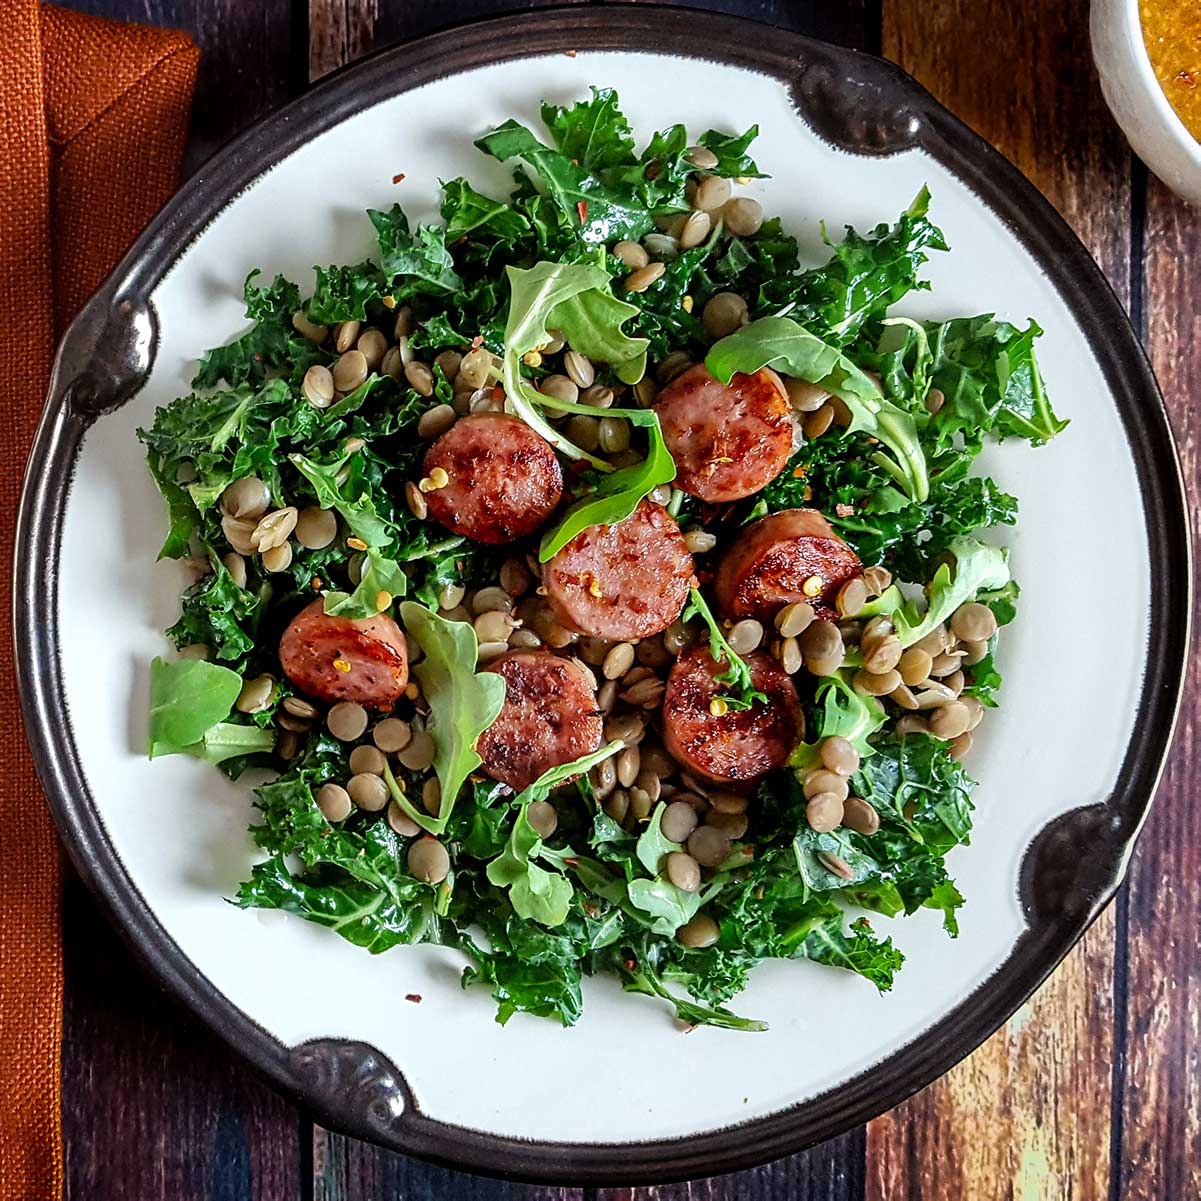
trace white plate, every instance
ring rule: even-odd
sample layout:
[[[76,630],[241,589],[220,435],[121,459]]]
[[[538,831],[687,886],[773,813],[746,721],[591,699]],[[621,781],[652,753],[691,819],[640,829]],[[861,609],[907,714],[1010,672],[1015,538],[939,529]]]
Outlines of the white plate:
[[[69,333],[27,483],[18,556],[18,635],[29,729],[69,849],[158,971],[246,1055],[331,1123],[391,1145],[482,1170],[581,1181],[708,1174],[796,1149],[883,1110],[963,1056],[1027,996],[1113,892],[1152,793],[1173,718],[1188,612],[1188,553],[1176,466],[1154,383],[1118,304],[1081,247],[1029,185],[897,71],[874,60],[724,18],[665,11],[590,11],[505,18],[389,53],[337,78],[250,132],[184,188]],[[253,861],[248,789],[189,759],[145,760],[148,665],[178,611],[181,571],[154,561],[165,519],[133,431],[187,386],[198,354],[242,328],[241,282],[256,265],[309,285],[313,263],[357,261],[372,249],[365,209],[401,201],[412,219],[435,216],[439,180],[466,173],[484,189],[505,190],[509,171],[472,149],[471,139],[510,116],[536,126],[539,101],[578,98],[591,82],[615,87],[637,132],[683,119],[691,129],[762,127],[755,158],[773,175],[750,189],[820,259],[819,221],[868,227],[894,219],[925,183],[953,252],[929,262],[932,291],[905,300],[904,312],[928,318],[983,312],[1043,325],[1039,363],[1068,432],[1042,450],[1015,443],[987,450],[980,466],[1021,499],[1021,525],[1006,534],[1022,596],[1020,617],[1001,644],[1006,704],[984,725],[968,766],[980,782],[972,846],[954,852],[949,866],[969,900],[953,943],[932,912],[882,925],[908,956],[893,993],[882,997],[864,980],[799,961],[759,966],[736,1008],[771,1024],[764,1035],[701,1028],[684,1037],[657,1003],[624,995],[612,979],[586,981],[584,1019],[572,1030],[520,1014],[502,1029],[485,992],[459,990],[460,955],[439,947],[400,948],[377,958],[286,914],[244,912],[226,903]]]

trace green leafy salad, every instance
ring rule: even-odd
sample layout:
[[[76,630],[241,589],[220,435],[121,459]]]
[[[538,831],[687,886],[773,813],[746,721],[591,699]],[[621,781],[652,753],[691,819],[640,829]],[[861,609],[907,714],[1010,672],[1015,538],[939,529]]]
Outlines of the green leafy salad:
[[[1042,444],[1061,431],[1033,354],[1040,330],[982,314],[927,321],[898,314],[930,255],[948,251],[924,189],[894,224],[827,239],[827,262],[802,264],[794,238],[762,210],[754,127],[739,134],[662,129],[641,150],[610,89],[566,108],[544,103],[539,132],[508,120],[474,144],[514,169],[510,195],[492,198],[461,178],[442,182],[441,222],[413,226],[399,204],[368,213],[379,244],[372,260],[317,269],[311,295],[284,277],[246,279],[247,332],[203,356],[192,386],[138,433],[170,517],[161,557],[187,561],[194,577],[168,636],[178,652],[152,664],[148,753],[204,757],[234,779],[253,768],[257,861],[234,901],[301,916],[374,953],[429,941],[463,952],[463,987],[491,992],[503,1024],[518,1010],[572,1024],[582,1015],[582,977],[604,973],[669,1007],[683,1024],[762,1030],[727,1007],[760,959],[805,959],[857,973],[885,992],[904,960],[880,919],[932,908],[954,938],[962,899],[946,858],[972,831],[972,732],[998,699],[997,631],[1014,619],[1018,588],[991,529],[1016,522],[1017,500],[971,468],[988,437]]]

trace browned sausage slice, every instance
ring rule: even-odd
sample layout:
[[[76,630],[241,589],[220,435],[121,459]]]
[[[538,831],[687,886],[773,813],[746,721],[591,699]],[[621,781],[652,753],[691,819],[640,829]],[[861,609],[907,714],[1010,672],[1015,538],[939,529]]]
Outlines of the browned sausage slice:
[[[742,530],[722,558],[713,584],[721,611],[728,618],[752,617],[768,622],[788,603],[808,600],[819,617],[835,619],[834,601],[841,584],[862,573],[862,566],[855,552],[837,536],[821,513],[813,509],[793,509],[765,516]]]
[[[654,407],[659,416],[665,442],[677,466],[676,487],[710,503],[734,501],[759,491],[783,470],[792,451],[793,429],[789,399],[780,378],[768,367],[751,374],[735,374],[726,386],[713,377],[701,363],[682,373],[661,392]]]
[[[484,670],[498,672],[507,682],[505,702],[496,720],[477,738],[476,749],[483,761],[483,769],[491,776],[521,791],[551,767],[570,762],[601,747],[602,723],[595,693],[577,665],[543,651],[514,651],[491,661]]]
[[[319,598],[300,612],[286,629],[280,641],[279,654],[284,673],[300,692],[330,702],[353,701],[369,708],[390,707],[402,694],[408,680],[408,658],[406,638],[396,622],[384,614],[359,620],[327,615]]]
[[[676,520],[662,507],[644,499],[630,517],[618,524],[587,527],[553,557],[543,568],[543,584],[548,602],[558,621],[568,629],[615,641],[644,638],[662,631],[680,615],[694,579],[693,562]]]
[[[663,734],[665,749],[687,770],[719,783],[734,784],[753,780],[786,763],[803,734],[803,721],[797,693],[791,679],[770,655],[758,651],[747,657],[754,688],[769,697],[766,704],[757,700],[748,710],[730,709],[718,717],[710,710],[711,701],[729,690],[714,679],[726,670],[726,664],[715,662],[706,644],[684,652],[672,667],[663,704]]]
[[[552,446],[520,419],[503,413],[479,413],[460,419],[428,449],[422,466],[427,479],[439,468],[447,473],[448,483],[424,494],[431,516],[455,532],[483,543],[499,544],[534,532],[548,517],[562,498],[563,472]]]

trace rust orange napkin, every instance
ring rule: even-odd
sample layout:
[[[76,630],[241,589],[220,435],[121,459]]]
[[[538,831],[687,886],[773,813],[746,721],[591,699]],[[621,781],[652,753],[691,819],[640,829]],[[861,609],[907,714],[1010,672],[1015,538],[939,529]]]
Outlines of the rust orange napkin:
[[[56,336],[176,186],[199,52],[183,34],[113,23],[24,0],[3,0],[4,43],[0,73],[0,332],[0,357],[5,363],[6,419],[0,427],[0,525],[5,563],[10,559],[20,480],[47,383]],[[0,743],[0,1048],[0,1201],[51,1201],[61,1195],[63,1172],[60,1113],[62,986],[59,849],[25,741],[9,738]],[[12,670],[13,652],[7,596],[0,628],[1,693],[11,722],[20,722]]]

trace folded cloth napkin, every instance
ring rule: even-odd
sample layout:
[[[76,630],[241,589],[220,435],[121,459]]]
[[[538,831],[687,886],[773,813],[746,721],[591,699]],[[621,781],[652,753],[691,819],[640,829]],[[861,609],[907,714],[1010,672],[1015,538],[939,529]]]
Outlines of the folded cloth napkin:
[[[35,0],[5,0],[3,68],[0,72],[0,313],[0,357],[6,364],[6,419],[0,427],[0,532],[6,561],[10,558],[20,481],[50,372],[54,340],[176,185],[199,53],[184,34],[125,25],[38,4]],[[0,1068],[0,1201],[51,1201],[61,1195],[63,1174],[60,1102],[62,999],[59,849],[48,812],[37,791],[33,764],[25,741],[9,737],[0,742],[0,1045],[6,1050]],[[0,694],[11,721],[19,720],[8,616],[0,622]]]

